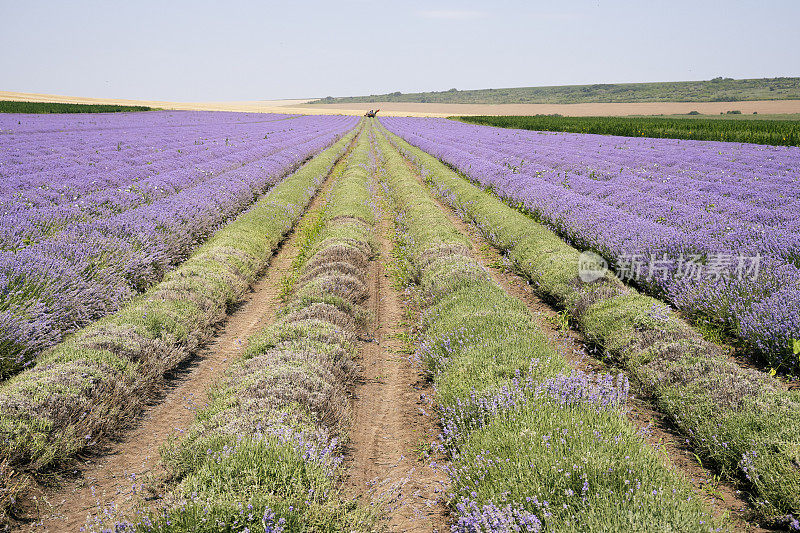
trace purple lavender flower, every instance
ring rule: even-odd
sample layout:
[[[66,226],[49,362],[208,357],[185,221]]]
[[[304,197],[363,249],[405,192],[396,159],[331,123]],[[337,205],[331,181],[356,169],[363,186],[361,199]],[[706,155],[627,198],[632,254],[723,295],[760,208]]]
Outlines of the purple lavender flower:
[[[523,532],[538,532],[542,530],[542,523],[536,515],[514,504],[509,503],[501,507],[492,502],[482,505],[471,499],[465,497],[456,505],[457,521],[451,528],[452,533],[500,533]]]
[[[242,211],[289,172],[354,126],[353,117],[295,117],[284,115],[190,112],[156,112],[100,115],[0,115],[0,325],[0,377],[32,361],[40,351],[59,342],[64,335],[120,308],[133,296],[157,282],[223,224]]]
[[[635,253],[645,258],[669,258],[668,264],[635,280],[641,287],[685,310],[719,319],[777,366],[796,367],[798,362],[789,349],[792,339],[800,339],[800,256],[800,190],[796,171],[800,166],[800,148],[685,140],[638,138],[513,130],[471,125],[442,119],[384,118],[380,121],[391,131],[459,170],[471,179],[524,209],[535,219],[544,222],[575,247],[595,251],[614,263]],[[684,263],[692,256],[712,275],[693,276]],[[759,256],[758,272],[740,259]]]

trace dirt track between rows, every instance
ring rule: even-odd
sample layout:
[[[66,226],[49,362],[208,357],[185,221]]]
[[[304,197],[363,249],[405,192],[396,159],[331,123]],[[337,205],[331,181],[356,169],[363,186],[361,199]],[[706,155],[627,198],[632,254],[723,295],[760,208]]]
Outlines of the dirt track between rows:
[[[281,279],[289,270],[297,251],[297,233],[293,231],[272,257],[262,275],[245,299],[219,326],[213,338],[188,365],[176,374],[161,398],[141,418],[136,426],[93,456],[85,458],[73,473],[74,478],[57,489],[43,490],[36,496],[40,519],[21,529],[25,531],[76,532],[92,517],[115,505],[119,513],[130,512],[140,500],[139,496],[145,485],[157,487],[162,484],[166,473],[161,463],[159,448],[173,438],[178,437],[190,426],[198,409],[207,404],[209,388],[242,353],[250,336],[271,322],[280,303]],[[316,209],[330,184],[330,179],[321,187],[308,210]]]
[[[370,298],[368,305],[374,319],[372,334],[361,349],[361,379],[353,394],[353,422],[350,432],[351,440],[348,452],[348,477],[345,484],[354,497],[367,492],[387,501],[387,524],[391,532],[443,532],[447,530],[446,513],[443,502],[446,476],[435,464],[435,457],[420,458],[421,449],[436,438],[438,430],[430,402],[433,392],[430,384],[411,362],[400,337],[406,331],[403,296],[393,285],[387,266],[391,251],[391,243],[387,237],[389,225],[384,214],[376,229],[379,246],[379,258],[372,262],[369,276]]]

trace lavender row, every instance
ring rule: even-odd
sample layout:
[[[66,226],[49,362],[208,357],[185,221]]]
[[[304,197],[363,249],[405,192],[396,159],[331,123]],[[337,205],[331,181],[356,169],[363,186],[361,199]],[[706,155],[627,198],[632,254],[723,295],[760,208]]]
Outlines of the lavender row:
[[[226,171],[267,156],[284,148],[288,137],[317,134],[326,127],[317,120],[289,120],[285,115],[267,115],[274,119],[267,123],[233,121],[235,116],[212,126],[189,122],[185,128],[155,127],[146,135],[139,129],[115,132],[111,138],[107,131],[88,130],[38,134],[11,134],[0,137],[0,174],[3,179],[0,185],[0,248],[16,250],[48,237],[64,228],[67,224],[111,216],[175,193]],[[69,124],[68,118],[56,115],[53,121]],[[129,115],[119,119],[123,124],[131,119]]]
[[[572,372],[563,355],[552,347],[524,304],[508,295],[473,257],[467,241],[415,177],[411,168],[380,130],[378,145],[386,169],[382,176],[395,210],[395,255],[403,280],[418,291],[416,300],[421,307],[417,355],[435,385],[437,407],[442,420],[442,444],[452,462],[446,468],[450,481],[448,498],[455,514],[451,531],[467,533],[525,531],[711,531],[716,526],[702,503],[695,497],[684,478],[665,464],[660,453],[650,448],[623,413],[629,385],[625,377]]]
[[[505,252],[506,258],[542,295],[564,307],[574,325],[592,342],[604,348],[604,354],[628,371],[649,394],[706,464],[718,469],[721,475],[739,478],[750,491],[755,509],[773,524],[794,525],[799,508],[800,480],[795,462],[800,423],[800,396],[765,373],[735,364],[720,347],[707,341],[664,304],[623,284],[612,273],[591,281],[584,281],[579,275],[581,253],[567,244],[549,229],[465,180],[434,157],[394,136],[393,141],[420,172],[437,197],[452,207],[460,218],[472,224],[490,244]]]
[[[219,167],[219,172],[175,193],[112,216],[69,224],[55,236],[17,250],[0,252],[0,358],[6,375],[35,360],[37,354],[61,340],[64,335],[114,311],[136,294],[157,282],[226,221],[248,207],[262,194],[306,159],[329,145],[355,125],[355,119],[344,117],[320,117],[307,120],[293,119],[294,127],[276,135],[277,140],[265,148],[255,146],[241,162]]]
[[[233,153],[242,146],[237,141],[253,140],[275,131],[281,131],[293,127],[289,115],[262,115],[272,120],[261,122],[241,120],[239,114],[219,113],[221,119],[209,124],[201,120],[212,113],[156,113],[150,116],[150,121],[159,120],[145,129],[128,127],[137,117],[124,115],[117,119],[121,128],[110,131],[98,127],[91,129],[78,127],[80,119],[49,114],[45,119],[61,126],[58,130],[28,133],[17,130],[18,126],[0,133],[1,145],[4,156],[0,168],[6,180],[0,187],[4,200],[10,194],[35,188],[43,184],[69,191],[80,191],[85,187],[94,188],[93,180],[85,179],[88,174],[94,179],[105,179],[109,171],[121,165],[129,170],[146,163],[157,164],[161,161],[174,159],[171,150],[180,149],[184,155],[208,151],[213,144],[228,141],[227,152]],[[168,123],[176,118],[186,122],[182,127],[171,127]],[[223,148],[215,147],[213,152],[205,157],[224,155]],[[157,173],[157,167],[138,169],[144,172]],[[58,183],[52,183],[50,173],[55,173],[60,179]]]
[[[382,121],[389,129],[517,205],[551,227],[575,247],[596,251],[619,268],[627,267],[631,257],[662,260],[657,276],[645,268],[631,276],[636,283],[688,312],[716,319],[763,354],[772,365],[792,369],[797,367],[791,347],[792,339],[800,339],[800,307],[791,304],[800,301],[800,190],[797,186],[800,152],[798,148],[680,140],[636,138],[504,130],[437,119],[391,118]],[[689,276],[682,267],[690,257],[701,267]],[[757,268],[736,269],[743,257]],[[720,257],[729,263],[719,269]]]
[[[196,353],[213,328],[231,306],[240,300],[265,266],[273,252],[303,214],[320,186],[351,143],[356,133],[350,133],[275,186],[251,208],[226,225],[161,282],[117,312],[82,329],[46,353],[35,367],[19,373],[0,385],[0,466],[0,487],[7,487],[7,498],[0,500],[0,523],[6,518],[6,507],[14,504],[16,492],[24,488],[30,475],[50,471],[69,462],[75,455],[93,447],[128,426],[163,388],[167,374]]]
[[[366,273],[374,252],[373,233],[375,218],[367,185],[369,145],[362,136],[346,161],[333,172],[331,192],[321,210],[309,213],[301,230],[292,270],[298,275],[296,289],[288,294],[289,302],[278,310],[279,319],[250,338],[244,355],[211,390],[209,403],[183,437],[166,448],[162,457],[177,483],[155,512],[145,512],[115,524],[115,531],[376,531],[376,507],[356,505],[338,488],[343,472],[341,449],[347,438],[350,414],[346,392],[357,376],[357,334],[363,329],[366,312],[362,305],[369,295]]]

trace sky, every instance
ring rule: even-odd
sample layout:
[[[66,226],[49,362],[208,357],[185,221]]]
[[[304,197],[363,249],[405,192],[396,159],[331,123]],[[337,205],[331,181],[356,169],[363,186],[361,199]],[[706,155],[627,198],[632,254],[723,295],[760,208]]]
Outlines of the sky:
[[[207,1],[199,0],[73,1],[0,0],[0,89],[77,96],[183,101],[222,101],[360,95],[400,92],[595,83],[700,80],[720,76],[736,78],[800,76],[800,1],[796,0],[684,0],[440,1],[436,0],[391,2],[374,0],[294,1]]]

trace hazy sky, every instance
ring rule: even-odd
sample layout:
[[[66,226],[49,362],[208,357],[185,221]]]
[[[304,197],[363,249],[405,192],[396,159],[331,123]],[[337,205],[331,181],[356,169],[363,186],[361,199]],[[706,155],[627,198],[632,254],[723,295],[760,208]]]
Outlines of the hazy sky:
[[[800,76],[800,0],[723,1],[689,0],[498,1],[494,2],[335,0],[327,2],[185,1],[80,1],[0,0],[0,89],[85,96],[177,100],[242,100],[372,94],[389,92],[593,83],[709,79],[716,76],[739,77]]]

